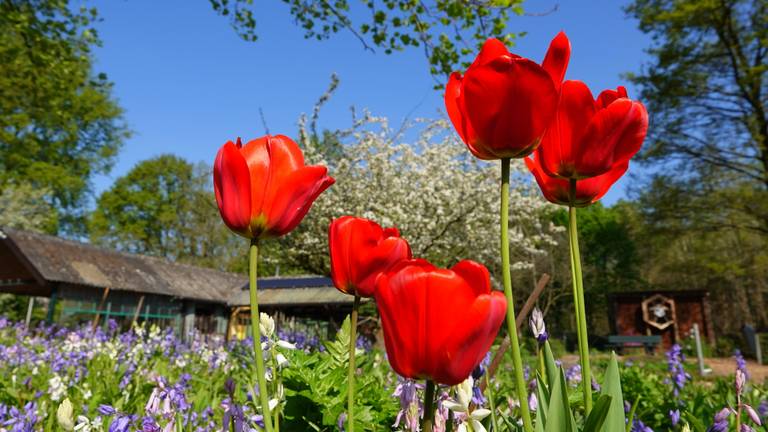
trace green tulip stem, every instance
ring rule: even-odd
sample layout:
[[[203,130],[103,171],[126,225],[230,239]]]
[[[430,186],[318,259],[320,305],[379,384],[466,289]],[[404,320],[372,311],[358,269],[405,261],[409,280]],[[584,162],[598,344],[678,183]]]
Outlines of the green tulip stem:
[[[528,403],[526,382],[525,381],[519,339],[516,326],[515,305],[512,289],[508,232],[509,218],[509,204],[510,158],[503,158],[501,162],[502,175],[501,182],[501,206],[500,210],[501,228],[501,239],[502,277],[505,297],[507,301],[507,314],[506,319],[509,336],[515,376],[516,388],[525,432],[534,432]]]
[[[435,383],[431,380],[427,379],[424,400],[424,411],[422,423],[422,427],[425,432],[432,432],[433,428],[435,408],[434,406],[435,388]]]
[[[496,411],[493,389],[491,385],[488,370],[485,370],[484,376],[486,387],[487,397],[491,413],[491,418],[493,429],[493,431],[499,431],[498,421]]]
[[[354,298],[353,308],[351,313],[350,324],[349,358],[348,385],[348,401],[347,424],[347,430],[350,432],[354,432],[354,411],[355,389],[355,374],[356,370],[355,361],[355,357],[356,349],[358,312],[360,300],[360,296],[356,294]]]
[[[569,234],[573,284],[574,286],[574,303],[575,307],[580,361],[582,372],[582,383],[584,398],[585,411],[588,416],[592,408],[592,391],[591,387],[592,383],[589,353],[584,291],[579,246],[576,208],[573,204],[575,198],[576,188],[576,180],[572,179],[570,182],[570,195],[572,205],[569,206]]]
[[[252,239],[249,251],[249,282],[252,335],[254,352],[255,356],[260,399],[262,408],[263,421],[267,432],[273,432],[272,419],[270,413],[269,403],[263,355],[261,343],[260,316],[258,306],[257,279],[258,249],[258,239]]]

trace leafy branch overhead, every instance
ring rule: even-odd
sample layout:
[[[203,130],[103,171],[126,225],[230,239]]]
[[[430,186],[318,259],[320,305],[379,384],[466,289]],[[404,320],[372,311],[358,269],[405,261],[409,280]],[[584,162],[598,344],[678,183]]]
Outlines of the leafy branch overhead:
[[[468,64],[471,57],[488,37],[496,37],[509,46],[518,35],[508,31],[507,24],[511,16],[522,14],[522,0],[439,0],[435,2],[427,2],[420,0],[362,0],[358,2],[343,0],[281,0],[290,8],[290,12],[295,21],[304,31],[305,39],[324,40],[339,32],[348,32],[359,40],[364,49],[373,52],[380,50],[387,54],[411,48],[422,49],[430,65],[430,72],[437,80]],[[216,13],[229,18],[232,25],[243,39],[254,42],[258,39],[256,9],[253,0],[209,0]]]

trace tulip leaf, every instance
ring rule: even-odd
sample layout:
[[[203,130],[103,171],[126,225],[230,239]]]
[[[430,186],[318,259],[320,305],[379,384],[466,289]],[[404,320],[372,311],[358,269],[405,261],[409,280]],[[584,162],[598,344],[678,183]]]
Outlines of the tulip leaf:
[[[600,396],[593,407],[593,408],[586,420],[584,425],[583,432],[598,432],[604,423],[611,405],[612,397],[604,394]]]
[[[536,426],[536,432],[544,432],[546,423],[546,414],[549,408],[550,394],[539,372],[537,372],[537,395],[538,407],[536,411],[537,414],[535,428]]]
[[[625,420],[624,404],[621,386],[619,370],[617,359],[615,353],[612,353],[611,359],[605,372],[603,388],[601,394],[611,396],[610,406],[605,420],[600,431],[607,432],[623,431],[626,425]]]
[[[547,340],[544,344],[543,350],[544,362],[547,377],[547,382],[550,387],[551,388],[556,380],[557,379],[558,371],[549,341]]]
[[[566,382],[564,373],[562,368],[559,368],[559,379],[554,379],[554,384],[551,388],[550,398],[548,410],[546,416],[546,423],[545,432],[576,432],[575,422],[570,408]]]

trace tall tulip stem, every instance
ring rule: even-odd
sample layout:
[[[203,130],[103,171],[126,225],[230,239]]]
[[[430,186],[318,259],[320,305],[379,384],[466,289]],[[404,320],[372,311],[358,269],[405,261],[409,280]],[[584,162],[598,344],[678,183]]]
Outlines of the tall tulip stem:
[[[422,427],[425,432],[432,432],[434,420],[435,406],[434,408],[435,388],[435,383],[431,380],[428,379],[426,382],[425,394],[424,399],[424,412],[423,416]]]
[[[357,335],[357,324],[360,299],[360,295],[355,295],[350,321],[349,361],[348,382],[348,402],[347,425],[347,430],[350,432],[354,432],[354,410],[355,388],[355,373],[356,369],[355,364],[355,359]]]
[[[501,206],[500,210],[501,228],[501,240],[502,276],[505,296],[507,301],[507,315],[506,319],[508,330],[515,374],[516,388],[519,400],[524,428],[526,432],[534,432],[528,403],[526,382],[525,381],[519,339],[516,326],[515,307],[511,280],[508,230],[509,220],[509,194],[510,172],[510,158],[503,158],[501,162],[502,173],[501,184]]]
[[[270,413],[269,403],[263,355],[261,343],[260,316],[258,306],[257,279],[258,249],[258,240],[252,238],[249,251],[249,282],[251,319],[253,346],[255,356],[260,399],[262,408],[263,421],[267,432],[273,432],[272,419]]]
[[[580,362],[582,371],[582,383],[584,398],[586,415],[592,410],[592,391],[591,387],[592,383],[589,353],[584,291],[578,237],[576,208],[572,204],[569,208],[569,235],[575,309]],[[576,180],[571,180],[571,201],[575,196],[576,184]]]

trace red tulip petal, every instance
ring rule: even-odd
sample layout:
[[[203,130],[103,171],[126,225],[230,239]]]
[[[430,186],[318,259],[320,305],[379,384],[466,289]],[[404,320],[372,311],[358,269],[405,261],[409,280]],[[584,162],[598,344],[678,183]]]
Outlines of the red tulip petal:
[[[474,147],[494,155],[498,158],[526,156],[535,148],[554,115],[557,102],[557,93],[549,74],[536,63],[522,58],[512,59],[501,57],[489,63],[469,69],[464,77],[462,92],[465,116],[478,136],[476,140],[471,140]]]
[[[563,83],[560,94],[560,99],[555,119],[547,130],[538,149],[540,167],[551,176],[569,178],[576,176],[578,166],[575,165],[575,158],[586,150],[579,147],[590,120],[595,114],[594,100],[588,87],[581,81],[570,80]]]
[[[358,294],[363,297],[372,297],[375,289],[375,283],[376,279],[381,272],[385,271],[397,263],[411,258],[411,250],[408,242],[404,239],[397,237],[390,237],[379,241],[374,247],[367,250],[364,257],[361,250],[357,258],[362,260],[357,264],[361,270],[356,285]]]
[[[349,235],[352,231],[346,226],[352,224],[355,218],[351,216],[343,216],[332,221],[329,226],[329,243],[331,270],[331,278],[336,288],[345,293],[350,294],[354,294],[354,288],[351,284],[352,279],[350,275],[351,266],[348,261],[349,257],[348,251],[350,242]]]
[[[466,131],[467,125],[462,112],[459,106],[459,102],[461,95],[462,78],[460,74],[454,71],[450,76],[447,84],[444,98],[447,112],[452,123],[457,132],[463,141],[467,143],[468,135]]]
[[[269,183],[270,157],[268,149],[269,136],[265,136],[249,142],[239,150],[247,162],[250,173],[251,193],[251,221],[259,215],[263,213],[264,199]]]
[[[601,92],[597,99],[596,104],[598,109],[607,107],[611,103],[617,99],[622,98],[628,98],[627,92],[625,87],[619,86],[616,90],[608,89]]]
[[[490,348],[505,317],[506,309],[506,301],[504,295],[498,291],[476,297],[469,308],[461,312],[461,319],[453,321],[454,324],[450,330],[452,336],[442,348],[439,359],[435,359],[439,366],[432,372],[436,381],[448,385],[455,385],[465,380],[481,361]]]
[[[454,336],[454,324],[458,318],[463,316],[467,307],[472,304],[476,296],[469,284],[460,276],[451,270],[441,269],[436,269],[428,274],[427,291],[423,306],[426,311],[426,325],[429,338],[426,343],[427,347],[426,356],[423,363],[429,374],[434,376],[435,371],[445,367],[441,357],[445,347]]]
[[[490,293],[491,289],[489,270],[483,265],[471,260],[462,260],[453,266],[451,270],[463,278],[468,285],[472,290],[476,296]]]
[[[423,366],[428,359],[426,343],[430,334],[428,330],[428,316],[425,308],[428,292],[429,277],[432,266],[421,261],[413,260],[401,264],[398,270],[381,276],[377,281],[375,296],[382,321],[382,325],[385,336],[385,346],[390,363],[394,370],[404,377],[421,378],[427,372]]]
[[[512,58],[517,58],[518,56],[510,53],[504,44],[500,40],[493,38],[489,38],[483,45],[480,52],[470,67],[472,67],[486,64],[502,56],[508,56]]]
[[[278,174],[274,171],[277,166],[273,165],[270,170],[271,177],[269,193],[275,190],[274,199],[270,202],[265,200],[265,208],[268,212],[266,235],[271,236],[281,236],[293,230],[301,221],[309,210],[313,202],[320,194],[334,183],[334,179],[326,175],[328,168],[321,166],[309,166],[286,174],[282,173]],[[281,177],[281,183],[274,183],[274,178]]]
[[[248,167],[245,160],[236,146],[229,140],[218,152],[214,165],[214,186],[216,199],[222,218],[227,226],[235,232],[246,235],[249,227],[251,207],[250,184]]]
[[[639,151],[646,136],[648,127],[648,116],[647,111],[643,104],[639,102],[633,101],[627,122],[620,135],[617,139],[617,145],[614,154],[614,163],[616,164],[630,159]]]
[[[542,66],[550,75],[557,90],[559,90],[560,86],[563,81],[569,61],[571,50],[571,44],[564,32],[560,31],[551,42],[549,48],[543,61]]]
[[[417,312],[414,308],[410,307],[401,309],[395,291],[400,291],[391,283],[389,275],[383,274],[377,281],[377,288],[375,292],[376,304],[380,315],[387,357],[390,365],[397,374],[407,378],[418,378],[414,363],[411,357],[415,354],[418,347],[418,340],[414,332],[409,331],[409,327]]]
[[[602,198],[610,189],[616,181],[624,175],[628,169],[629,162],[626,161],[617,165],[607,173],[600,176],[578,181],[577,184],[577,196],[580,206],[585,206],[596,202]]]
[[[562,179],[552,177],[546,174],[537,162],[532,158],[528,157],[525,160],[526,165],[535,178],[544,197],[549,201],[556,204],[568,205],[569,201],[569,181]],[[539,153],[540,149],[536,151]]]
[[[576,171],[579,177],[594,177],[608,172],[614,165],[630,158],[639,150],[647,130],[647,114],[642,104],[622,98],[614,101],[606,108],[599,111],[591,120],[581,140],[579,151],[575,152]]]

